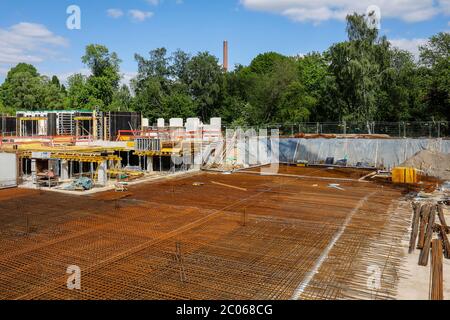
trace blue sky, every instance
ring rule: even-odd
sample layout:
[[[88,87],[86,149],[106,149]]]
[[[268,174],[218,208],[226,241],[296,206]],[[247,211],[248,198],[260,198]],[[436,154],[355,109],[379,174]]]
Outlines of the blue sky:
[[[137,66],[134,60],[134,53],[145,55],[152,49],[164,46],[171,52],[179,48],[191,53],[207,50],[221,59],[223,39],[228,39],[230,48],[230,64],[248,64],[257,54],[268,51],[275,51],[288,55],[304,54],[313,51],[323,51],[332,44],[346,38],[344,17],[347,12],[356,11],[363,13],[369,4],[378,4],[381,14],[381,33],[387,35],[397,46],[416,52],[417,45],[423,43],[430,36],[438,32],[450,30],[450,0],[289,0],[132,0],[126,1],[112,0],[108,1],[90,0],[1,0],[0,5],[0,83],[4,78],[5,74],[10,67],[21,61],[33,63],[42,74],[57,75],[63,79],[75,72],[87,72],[80,60],[86,45],[92,43],[104,44],[112,51],[116,51],[123,62],[121,66],[125,81],[135,74]],[[81,8],[81,30],[68,30],[65,22],[69,16],[66,12],[67,7],[74,4]]]

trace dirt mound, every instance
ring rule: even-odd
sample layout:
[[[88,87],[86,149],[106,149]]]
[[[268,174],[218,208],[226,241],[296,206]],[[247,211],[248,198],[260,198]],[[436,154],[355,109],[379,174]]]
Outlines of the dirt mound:
[[[413,167],[423,171],[426,175],[438,178],[444,180],[450,180],[450,154],[445,154],[434,151],[424,150],[419,152],[399,166],[408,167]]]

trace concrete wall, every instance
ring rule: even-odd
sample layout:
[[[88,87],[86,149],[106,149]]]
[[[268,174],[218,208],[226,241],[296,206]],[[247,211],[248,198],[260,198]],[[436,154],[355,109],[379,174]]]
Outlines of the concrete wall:
[[[16,154],[8,153],[0,153],[0,189],[4,188],[15,187],[17,186],[17,178],[18,174],[17,169],[17,158]]]

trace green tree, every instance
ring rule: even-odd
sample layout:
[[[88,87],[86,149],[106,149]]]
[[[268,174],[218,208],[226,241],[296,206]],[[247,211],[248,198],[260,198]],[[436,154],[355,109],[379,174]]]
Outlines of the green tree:
[[[167,109],[167,116],[172,118],[184,118],[184,119],[196,116],[196,106],[194,102],[190,96],[184,93],[180,92],[173,92],[172,94],[165,97],[163,102],[165,111]]]
[[[380,87],[377,93],[377,112],[374,120],[383,121],[407,121],[413,118],[413,110],[420,108],[420,93],[418,85],[420,81],[417,75],[417,68],[414,62],[412,54],[403,50],[393,49],[389,50],[388,65],[381,75],[381,82]]]
[[[177,50],[177,51],[173,53],[171,59],[172,63],[170,67],[169,66],[169,71],[173,78],[177,81],[181,83],[187,83],[188,79],[188,64],[191,60],[191,56],[187,53],[181,50]]]
[[[164,101],[165,95],[161,87],[161,82],[154,78],[147,78],[149,79],[133,80],[133,87],[137,89],[135,98],[133,102],[134,107],[132,108],[136,111],[142,112],[144,116],[148,118],[151,122],[155,122],[156,119],[161,117],[166,118],[168,114]]]
[[[207,121],[212,116],[217,115],[220,107],[220,96],[222,91],[223,81],[222,69],[218,62],[218,59],[207,52],[202,52],[193,57],[187,64],[187,73],[188,77],[186,80],[189,92],[193,99],[197,107],[196,113],[203,121]]]
[[[308,104],[306,106],[310,112],[309,118],[303,120],[322,121],[328,121],[333,118],[333,112],[329,110],[330,103],[327,90],[327,78],[329,77],[327,61],[323,55],[316,52],[314,52],[298,59],[298,82],[304,86],[304,94],[309,97],[307,100]],[[312,105],[308,103],[314,103]]]
[[[421,71],[424,80],[423,82],[425,94],[423,98],[425,103],[424,110],[424,116],[436,120],[450,120],[450,46],[450,33],[439,33],[431,37],[426,45],[420,48],[420,62],[422,66]]]
[[[97,107],[93,104],[99,103],[100,108],[109,106],[112,102],[115,91],[119,88],[120,74],[120,66],[121,61],[115,52],[110,53],[108,48],[102,45],[95,44],[91,44],[86,47],[85,54],[82,58],[82,62],[88,66],[92,74],[88,77],[86,85],[90,96],[89,102],[87,107],[92,108]]]
[[[263,74],[254,74],[251,78],[251,83],[248,89],[247,94],[248,98],[244,113],[246,114],[248,123],[252,125],[273,123],[275,121],[290,122],[290,119],[281,119],[278,117],[283,97],[288,86],[298,79],[297,71],[294,59],[282,59],[274,63],[272,68],[272,72]]]
[[[85,54],[81,59],[83,63],[89,67],[93,77],[106,77],[110,79],[112,85],[116,87],[118,86],[120,79],[120,65],[121,61],[115,52],[110,53],[108,48],[103,45],[94,44],[86,45]]]
[[[42,85],[41,94],[44,108],[50,110],[60,110],[64,108],[65,94],[60,85],[59,82],[54,80],[58,78],[54,75],[51,80],[46,77],[42,77]]]
[[[253,59],[249,67],[251,72],[258,74],[265,74],[270,73],[274,71],[277,65],[278,65],[284,61],[288,60],[289,58],[278,53],[274,52],[267,52],[259,55]]]
[[[170,60],[167,56],[167,50],[164,48],[158,48],[149,52],[149,58],[147,59],[138,54],[135,54],[135,59],[138,64],[138,75],[132,80],[131,85],[135,93],[134,106],[134,110],[142,112],[145,116],[149,118],[151,122],[155,122],[157,118],[161,117],[166,118],[169,114],[166,103],[165,102],[166,96],[170,94],[171,83],[170,76]]]
[[[299,123],[308,120],[317,102],[315,98],[308,94],[305,85],[304,85],[297,81],[294,81],[288,86],[281,96],[280,107],[278,112],[278,116],[279,122],[284,123],[282,122]]]
[[[17,110],[36,110],[42,107],[42,101],[40,101],[42,85],[42,79],[34,66],[20,62],[18,65],[10,69],[4,82],[1,91],[3,104],[7,107]]]
[[[87,85],[87,81],[86,76],[78,73],[73,75],[68,78],[67,83],[68,87],[67,88],[67,95],[65,104],[67,109],[74,109],[72,110],[82,109],[86,108],[90,100],[90,93]]]
[[[135,84],[138,91],[141,85],[145,86],[145,82],[150,78],[160,82],[161,87],[165,92],[169,92],[170,83],[169,79],[170,75],[170,59],[167,55],[167,50],[164,48],[158,48],[149,52],[149,59],[146,59],[138,54],[135,54],[135,59],[138,63],[138,73]]]
[[[420,47],[420,62],[424,65],[428,67],[432,67],[444,62],[448,62],[450,55],[450,34],[445,32],[440,32],[429,39],[428,43]]]
[[[115,91],[113,95],[113,99],[109,109],[113,111],[128,111],[132,110],[132,107],[133,97],[132,97],[128,86],[124,84],[119,89]]]
[[[334,102],[334,106],[341,120],[369,121],[374,119],[377,111],[376,104],[376,95],[379,89],[381,77],[380,76],[383,71],[379,59],[389,47],[386,38],[378,38],[378,31],[367,26],[364,15],[360,15],[356,14],[347,16],[347,30],[349,41],[335,44],[327,51],[327,56],[330,61],[330,65],[329,69],[335,81],[329,89],[330,93],[335,96]]]
[[[59,80],[57,76],[53,75],[51,79],[51,84],[53,84],[55,86],[59,89],[61,88],[61,85]]]

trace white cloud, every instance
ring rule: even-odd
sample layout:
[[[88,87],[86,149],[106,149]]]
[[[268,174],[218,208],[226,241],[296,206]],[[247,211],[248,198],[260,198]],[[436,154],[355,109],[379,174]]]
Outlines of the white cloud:
[[[42,74],[49,77],[50,78],[54,75],[56,75],[62,84],[67,85],[67,81],[69,77],[75,74],[81,74],[85,76],[90,76],[91,74],[90,70],[86,68],[80,68],[82,69],[75,70],[71,72],[58,73],[54,73],[43,71]]]
[[[92,75],[90,69],[86,68],[83,68],[69,72],[59,73],[53,73],[45,71],[42,72],[42,74],[51,77],[54,75],[56,75],[62,84],[67,85],[67,81],[69,77],[75,74],[81,74],[87,77],[91,75]],[[121,73],[122,79],[121,77],[120,84],[124,84],[128,86],[129,86],[132,79],[136,77],[138,73],[136,72],[130,71],[126,71]],[[0,74],[1,76],[3,71],[0,67]],[[5,70],[5,71],[4,75],[9,70]]]
[[[450,15],[450,0],[439,0],[439,5],[441,9],[445,14]]]
[[[145,21],[145,20],[150,18],[155,14],[152,12],[148,12],[135,9],[131,9],[133,10],[129,10],[129,14],[132,18],[134,21],[141,22]]]
[[[159,0],[146,0],[146,2],[152,5],[157,6],[159,4]]]
[[[450,0],[361,0],[288,0],[240,0],[242,5],[248,9],[274,13],[283,15],[295,21],[320,23],[320,22],[332,19],[337,20],[344,20],[346,15],[354,12],[365,13],[367,8],[371,5],[376,5],[381,9],[381,18],[397,18],[409,22],[415,22],[428,20],[438,14],[450,14]]]
[[[124,12],[123,11],[119,9],[112,8],[107,10],[107,15],[110,17],[115,18],[119,18],[123,16],[124,14]]]
[[[28,63],[40,63],[50,58],[54,58],[59,55],[57,49],[68,46],[68,41],[64,38],[53,33],[43,25],[39,24],[25,22],[21,22],[8,28],[0,28],[0,67],[5,70],[16,64],[21,62]]]
[[[136,72],[123,72],[122,75],[121,82],[120,80],[121,85],[126,84],[124,85],[130,86],[130,83],[132,79],[136,77],[138,73]]]
[[[417,60],[419,57],[419,47],[424,45],[426,44],[428,40],[423,38],[419,38],[409,39],[402,38],[400,39],[389,40],[394,47],[411,52]]]
[[[6,76],[9,70],[10,69],[5,68],[1,68],[0,66],[0,76]]]

